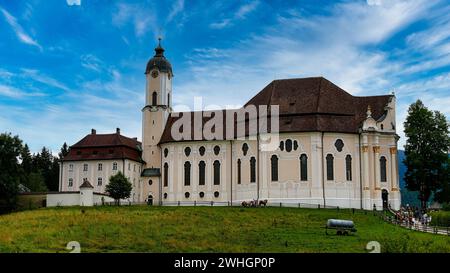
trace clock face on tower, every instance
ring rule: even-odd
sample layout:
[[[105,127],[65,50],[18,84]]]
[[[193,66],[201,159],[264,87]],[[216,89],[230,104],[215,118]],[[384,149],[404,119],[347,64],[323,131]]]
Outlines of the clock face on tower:
[[[157,70],[153,70],[151,74],[153,78],[156,78],[158,75],[158,71]]]

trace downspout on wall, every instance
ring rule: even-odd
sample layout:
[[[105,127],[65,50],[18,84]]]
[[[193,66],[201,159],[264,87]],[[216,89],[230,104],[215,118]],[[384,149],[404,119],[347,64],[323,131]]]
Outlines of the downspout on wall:
[[[362,210],[363,208],[363,190],[362,183],[362,167],[361,150],[361,132],[359,132],[359,151],[358,149],[359,157],[359,165],[360,183],[360,206]]]
[[[231,174],[230,179],[231,184],[230,203],[231,207],[233,204],[233,145],[232,140],[230,140],[230,170]]]
[[[321,156],[322,164],[322,183],[323,195],[323,199],[324,207],[326,206],[326,202],[325,187],[325,179],[324,162],[324,133],[322,130],[321,141],[321,148],[322,158]]]

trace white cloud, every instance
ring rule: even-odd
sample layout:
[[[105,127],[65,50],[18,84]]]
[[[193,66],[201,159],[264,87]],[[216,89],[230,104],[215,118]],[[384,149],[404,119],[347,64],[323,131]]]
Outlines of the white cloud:
[[[29,78],[35,81],[40,82],[49,86],[50,86],[67,91],[71,90],[64,84],[53,78],[48,76],[41,73],[37,70],[33,69],[29,69],[23,68],[22,71],[23,72],[21,76],[26,78],[28,79]]]
[[[157,16],[152,6],[136,4],[120,3],[116,6],[116,10],[112,17],[112,21],[115,26],[121,27],[129,23],[133,24],[136,36],[140,37],[150,31],[154,33],[158,32],[157,20]]]
[[[36,92],[28,92],[24,91],[12,86],[6,85],[0,83],[0,95],[3,96],[16,99],[20,99],[26,97],[41,97],[46,95],[44,93]]]
[[[81,5],[81,0],[66,0],[67,4],[70,6],[76,5],[79,6]]]
[[[220,20],[216,22],[210,24],[209,27],[213,29],[221,29],[232,26],[235,20],[242,20],[246,18],[247,15],[255,10],[258,6],[260,4],[259,1],[253,1],[251,2],[243,5],[239,7],[239,8],[233,16],[226,18]]]
[[[175,1],[174,1],[168,16],[167,17],[167,22],[169,22],[173,20],[176,15],[177,15],[184,10],[184,4],[185,4],[184,0],[177,0]]]
[[[11,26],[15,33],[18,39],[22,42],[26,44],[34,46],[38,48],[42,51],[42,48],[40,44],[28,34],[24,31],[23,27],[17,22],[17,19],[4,9],[0,7],[1,12],[5,18],[6,22]]]

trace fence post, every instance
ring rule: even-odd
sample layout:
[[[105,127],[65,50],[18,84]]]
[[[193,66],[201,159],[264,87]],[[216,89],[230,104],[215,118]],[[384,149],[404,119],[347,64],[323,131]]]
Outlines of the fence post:
[[[339,211],[339,206],[337,206],[337,211]]]
[[[298,203],[298,208],[302,207],[301,206],[301,203]]]
[[[280,202],[280,207],[282,207],[282,202]]]
[[[320,209],[320,204],[318,204],[318,209]]]
[[[211,201],[211,206],[213,206],[214,202],[215,201]]]
[[[196,206],[196,199],[194,202],[194,206]]]
[[[180,201],[179,202],[178,200],[177,205],[180,206]]]

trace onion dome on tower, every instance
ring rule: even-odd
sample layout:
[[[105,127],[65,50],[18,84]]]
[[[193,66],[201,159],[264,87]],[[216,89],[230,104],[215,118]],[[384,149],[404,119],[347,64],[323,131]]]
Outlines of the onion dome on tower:
[[[161,38],[158,38],[159,42],[158,45],[155,49],[155,53],[154,57],[149,60],[147,64],[145,74],[147,74],[155,68],[157,68],[160,72],[164,72],[168,73],[172,76],[173,75],[172,71],[172,67],[170,63],[165,57],[163,54],[164,50],[161,45]]]

